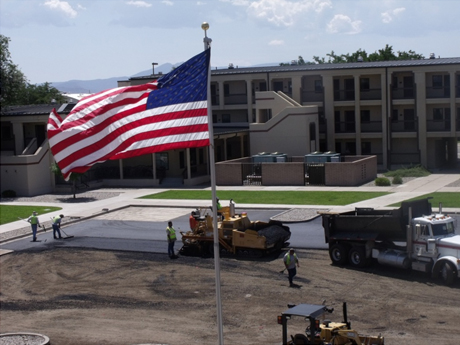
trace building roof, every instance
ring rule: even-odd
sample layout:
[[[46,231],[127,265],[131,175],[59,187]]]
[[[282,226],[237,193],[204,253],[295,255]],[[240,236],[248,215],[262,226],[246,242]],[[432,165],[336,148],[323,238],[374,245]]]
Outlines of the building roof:
[[[68,114],[75,105],[75,103],[69,103],[59,104],[49,104],[29,105],[25,105],[11,106],[7,107],[2,111],[1,116],[10,116],[15,115],[13,116],[26,115],[45,115],[43,114],[49,115],[53,108],[58,109],[58,114]]]
[[[281,72],[317,71],[324,70],[354,69],[363,68],[376,68],[416,66],[450,65],[451,64],[460,64],[460,57],[453,58],[438,58],[432,59],[410,60],[379,61],[371,62],[333,63],[299,65],[277,66],[255,67],[223,69],[216,69],[211,71],[211,76],[224,75],[256,73]]]

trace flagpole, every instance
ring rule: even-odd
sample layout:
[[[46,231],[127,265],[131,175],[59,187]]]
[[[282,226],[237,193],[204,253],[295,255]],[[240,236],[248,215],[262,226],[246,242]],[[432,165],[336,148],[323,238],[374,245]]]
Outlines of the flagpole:
[[[216,188],[215,163],[214,144],[212,112],[211,91],[210,85],[211,79],[211,67],[210,64],[208,69],[207,92],[207,107],[208,121],[209,139],[210,143],[209,148],[210,174],[211,179],[212,201],[213,226],[214,248],[215,280],[217,314],[218,336],[219,341],[218,344],[223,345],[223,327],[222,314],[221,295],[220,272],[220,252],[219,237],[217,217]],[[204,44],[204,50],[209,49],[212,39],[208,38],[206,32],[209,28],[209,24],[207,22],[203,22],[201,27],[204,31],[205,36],[203,40]]]

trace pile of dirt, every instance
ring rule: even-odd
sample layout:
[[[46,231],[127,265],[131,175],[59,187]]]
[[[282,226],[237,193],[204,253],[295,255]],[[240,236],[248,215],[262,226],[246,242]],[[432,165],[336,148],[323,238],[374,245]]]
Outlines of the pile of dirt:
[[[1,273],[0,318],[2,332],[31,332],[48,336],[53,345],[117,345],[155,343],[164,344],[217,344],[218,336],[214,260],[210,258],[187,257],[171,260],[165,255],[157,254],[70,249],[55,249],[49,251],[14,253],[0,257]],[[329,317],[333,321],[342,321],[341,306],[344,301],[348,303],[348,316],[353,328],[363,334],[384,335],[387,344],[450,345],[458,344],[458,312],[460,308],[460,284],[450,287],[436,284],[423,274],[378,266],[364,270],[357,270],[331,266],[327,251],[297,250],[300,266],[295,282],[300,288],[289,288],[286,274],[281,274],[283,252],[276,256],[255,260],[232,258],[221,258],[221,295],[224,344],[281,344],[281,326],[277,324],[277,315],[287,309],[287,303],[304,303],[321,304],[323,300],[337,311]],[[301,321],[292,332],[297,334],[305,330],[305,321]]]

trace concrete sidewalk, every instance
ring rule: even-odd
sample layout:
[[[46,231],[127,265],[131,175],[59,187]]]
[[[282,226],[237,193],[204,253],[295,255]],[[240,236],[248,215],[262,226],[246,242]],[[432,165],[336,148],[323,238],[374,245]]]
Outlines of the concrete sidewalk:
[[[460,192],[460,174],[431,174],[430,176],[413,179],[401,185],[394,185],[387,187],[373,186],[369,184],[357,187],[300,186],[275,187],[257,186],[244,186],[218,187],[217,190],[226,190],[273,191],[367,191],[390,192],[391,194],[343,206],[317,205],[278,205],[256,204],[237,204],[237,209],[249,209],[253,208],[266,209],[272,208],[290,210],[297,210],[290,215],[296,217],[295,221],[307,221],[319,209],[334,211],[352,210],[356,207],[367,207],[380,208],[412,198],[434,192]],[[159,193],[169,189],[100,189],[79,194],[76,200],[54,195],[39,196],[31,198],[17,198],[24,201],[9,201],[1,200],[0,205],[41,205],[61,207],[60,211],[40,216],[40,221],[49,229],[51,224],[49,217],[64,213],[66,223],[74,222],[87,218],[95,217],[101,214],[114,211],[131,206],[150,207],[180,207],[193,208],[210,206],[210,200],[171,200],[137,199],[142,196]],[[30,226],[20,220],[0,226],[0,242],[30,234]],[[445,212],[460,213],[460,209],[443,208]],[[227,204],[228,200],[222,200],[223,204]],[[437,209],[438,205],[433,205],[433,209]],[[202,189],[211,190],[210,186]],[[286,217],[289,217],[289,212],[286,212]]]

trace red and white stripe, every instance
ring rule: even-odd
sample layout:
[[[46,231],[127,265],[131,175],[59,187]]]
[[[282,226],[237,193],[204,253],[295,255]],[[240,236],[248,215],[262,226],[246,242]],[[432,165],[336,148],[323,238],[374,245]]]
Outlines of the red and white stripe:
[[[68,179],[71,172],[83,173],[96,163],[110,160],[138,156],[144,154],[180,148],[209,146],[209,137],[207,111],[207,101],[203,101],[178,104],[146,110],[146,104],[149,93],[157,89],[155,82],[136,86],[122,87],[101,92],[82,99],[62,123],[60,117],[55,111],[51,112],[47,127],[49,141],[52,153],[66,180]]]

